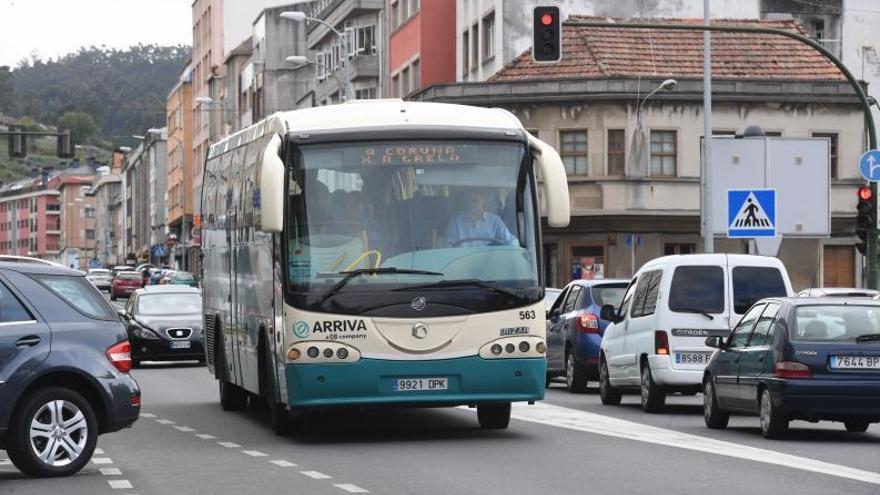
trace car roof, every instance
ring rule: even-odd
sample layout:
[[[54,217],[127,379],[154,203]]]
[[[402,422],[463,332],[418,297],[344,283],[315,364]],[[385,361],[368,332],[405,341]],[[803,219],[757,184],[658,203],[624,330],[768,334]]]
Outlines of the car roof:
[[[786,298],[772,298],[786,302],[794,306],[825,305],[867,305],[880,307],[880,301],[869,298],[859,297],[836,297],[832,298],[824,297],[790,297]]]
[[[201,293],[201,290],[197,288],[185,285],[173,285],[167,284],[165,285],[153,285],[145,287],[136,291],[139,294],[173,293]]]
[[[880,291],[871,289],[859,288],[831,287],[826,288],[814,288],[804,289],[802,292],[810,291],[808,293],[817,295],[822,294],[828,295],[849,294],[862,294],[870,296],[880,295]]]
[[[584,287],[593,287],[607,285],[612,285],[619,284],[628,285],[631,281],[627,279],[591,279],[587,280],[579,279],[571,282],[570,285],[578,285]]]
[[[26,274],[51,275],[78,276],[83,276],[86,274],[81,271],[54,264],[46,264],[37,262],[15,261],[0,261],[0,269],[4,269]]]
[[[713,265],[725,265],[730,264],[741,265],[783,267],[782,263],[778,258],[766,256],[743,254],[716,254],[700,254],[672,255],[656,258],[646,263],[639,271],[664,266]]]

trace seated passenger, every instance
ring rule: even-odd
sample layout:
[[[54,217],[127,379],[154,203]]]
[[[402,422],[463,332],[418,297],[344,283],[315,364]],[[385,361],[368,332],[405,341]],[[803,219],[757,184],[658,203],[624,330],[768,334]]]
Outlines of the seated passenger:
[[[447,228],[446,239],[447,244],[452,247],[475,247],[500,244],[504,245],[519,246],[518,240],[510,231],[498,215],[486,211],[484,198],[476,191],[471,190],[465,193],[464,197],[465,211],[453,216]]]

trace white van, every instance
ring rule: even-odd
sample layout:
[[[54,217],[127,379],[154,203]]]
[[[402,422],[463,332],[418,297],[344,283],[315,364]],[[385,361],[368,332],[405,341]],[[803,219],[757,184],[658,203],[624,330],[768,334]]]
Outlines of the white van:
[[[678,392],[692,394],[700,391],[703,371],[714,351],[705,345],[706,336],[727,337],[731,329],[754,302],[765,297],[782,297],[792,295],[791,283],[784,265],[776,258],[747,255],[723,254],[700,254],[662,257],[646,263],[632,280],[619,307],[606,306],[602,308],[602,318],[611,321],[603,337],[599,359],[600,395],[604,405],[620,404],[622,389],[641,389],[641,404],[645,412],[656,412],[663,407],[667,393]]]

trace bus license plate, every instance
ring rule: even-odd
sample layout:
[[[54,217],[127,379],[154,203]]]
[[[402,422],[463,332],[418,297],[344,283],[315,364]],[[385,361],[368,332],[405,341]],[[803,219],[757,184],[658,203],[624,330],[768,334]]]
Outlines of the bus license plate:
[[[707,352],[677,352],[675,355],[675,360],[676,364],[682,364],[707,365],[713,353]]]
[[[880,356],[842,356],[832,355],[830,361],[830,367],[833,369],[859,369],[880,370]]]
[[[189,341],[172,341],[171,344],[171,349],[189,349],[191,346],[191,342]]]
[[[396,392],[421,391],[448,390],[448,378],[432,377],[430,378],[415,378],[395,379],[393,383],[393,390]]]

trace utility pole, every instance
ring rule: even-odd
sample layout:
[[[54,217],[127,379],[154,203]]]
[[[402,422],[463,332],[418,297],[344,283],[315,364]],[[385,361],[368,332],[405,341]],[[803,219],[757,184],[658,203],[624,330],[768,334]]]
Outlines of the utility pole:
[[[712,215],[711,206],[712,202],[709,196],[711,181],[711,169],[710,165],[711,153],[712,119],[712,91],[711,86],[712,82],[711,67],[711,32],[707,29],[703,34],[704,63],[703,68],[703,96],[704,128],[703,149],[701,163],[701,223],[703,231],[703,252],[708,253],[714,253],[714,234],[711,228]],[[704,0],[704,25],[710,26],[710,19],[709,0]]]

